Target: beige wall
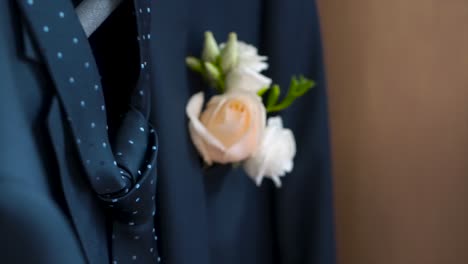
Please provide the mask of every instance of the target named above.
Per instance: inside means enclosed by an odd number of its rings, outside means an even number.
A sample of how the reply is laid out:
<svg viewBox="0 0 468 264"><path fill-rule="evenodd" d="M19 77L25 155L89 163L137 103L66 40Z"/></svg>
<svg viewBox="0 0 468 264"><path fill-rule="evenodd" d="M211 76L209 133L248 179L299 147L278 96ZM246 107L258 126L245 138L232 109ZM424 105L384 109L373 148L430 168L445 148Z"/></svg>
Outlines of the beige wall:
<svg viewBox="0 0 468 264"><path fill-rule="evenodd" d="M332 137L334 156L334 173L339 260L341 264L431 263L468 263L468 0L318 0L321 15L329 84Z"/></svg>

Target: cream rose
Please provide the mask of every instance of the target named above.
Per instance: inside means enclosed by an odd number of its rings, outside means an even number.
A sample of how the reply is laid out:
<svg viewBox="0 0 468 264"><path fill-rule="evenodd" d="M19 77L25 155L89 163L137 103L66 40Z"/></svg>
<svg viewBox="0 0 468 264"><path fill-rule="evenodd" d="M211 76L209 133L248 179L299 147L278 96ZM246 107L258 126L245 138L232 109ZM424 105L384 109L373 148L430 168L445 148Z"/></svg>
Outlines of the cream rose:
<svg viewBox="0 0 468 264"><path fill-rule="evenodd" d="M255 94L243 92L232 92L220 95L213 96L206 106L205 110L202 112L204 97L203 91L191 96L186 108L186 112L189 118L189 133L194 144L206 163L210 165L214 162L225 164L226 163L242 161L250 156L257 148L264 130L266 117L265 109L260 98Z"/></svg>
<svg viewBox="0 0 468 264"><path fill-rule="evenodd" d="M268 124L265 130L259 147L255 153L248 159L244 163L244 168L248 175L255 181L257 185L260 185L264 177L271 178L277 187L281 187L281 182L280 177L293 170L293 161L296 151L296 146L294 136L291 130L283 128L281 117L273 117L268 119Z"/></svg>

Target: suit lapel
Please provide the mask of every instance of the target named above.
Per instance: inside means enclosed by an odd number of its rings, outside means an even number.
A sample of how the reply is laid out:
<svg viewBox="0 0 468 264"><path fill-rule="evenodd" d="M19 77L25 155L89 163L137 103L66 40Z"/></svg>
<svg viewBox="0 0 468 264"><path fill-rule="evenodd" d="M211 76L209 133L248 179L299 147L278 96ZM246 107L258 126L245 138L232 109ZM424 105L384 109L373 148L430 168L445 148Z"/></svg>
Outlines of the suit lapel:
<svg viewBox="0 0 468 264"><path fill-rule="evenodd" d="M108 263L108 244L106 238L106 230L104 209L100 207L95 191L88 180L87 175L90 175L88 168L82 165L82 154L75 147L75 143L79 144L76 133L85 125L90 126L86 117L73 111L78 107L69 107L73 104L80 104L80 99L84 107L99 109L105 104L100 83L92 81L100 79L89 44L78 20L71 2L64 0L57 1L47 0L42 1L22 0L17 0L24 21L23 40L23 50L25 57L31 61L43 62L47 67L50 76L56 87L57 94L52 103L48 118L48 126L59 169L64 194L70 215L85 255L90 263ZM98 112L92 117L96 124L107 124L105 112ZM104 129L103 136L99 137L100 142L107 142L107 134ZM100 156L113 155L108 147L106 151ZM77 52L64 52L65 49ZM75 117L72 121L69 116Z"/></svg>
<svg viewBox="0 0 468 264"><path fill-rule="evenodd" d="M83 176L83 168L80 166L76 152L72 144L66 143L71 141L69 132L63 124L67 122L63 115L57 98L54 98L48 116L48 128L53 146L55 152L61 178L64 194L72 220L83 250L88 260L88 263L107 263L109 258L108 253L106 237L106 219L103 208L99 207L99 202L89 184Z"/></svg>
<svg viewBox="0 0 468 264"><path fill-rule="evenodd" d="M40 61L40 55L37 51L37 47L35 47L30 30L24 20L21 20L21 49L23 57L28 60L35 63L39 63Z"/></svg>

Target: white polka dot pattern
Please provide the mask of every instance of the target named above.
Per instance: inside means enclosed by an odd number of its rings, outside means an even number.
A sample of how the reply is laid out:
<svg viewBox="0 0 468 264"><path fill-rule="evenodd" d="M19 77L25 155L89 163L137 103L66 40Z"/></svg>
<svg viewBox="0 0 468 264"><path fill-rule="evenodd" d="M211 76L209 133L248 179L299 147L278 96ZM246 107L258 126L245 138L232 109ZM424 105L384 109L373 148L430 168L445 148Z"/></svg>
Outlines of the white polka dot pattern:
<svg viewBox="0 0 468 264"><path fill-rule="evenodd" d="M134 94L140 96L132 96L131 103L132 107L126 115L129 119L129 123L117 129L125 136L115 146L109 144L106 110L98 69L84 32L82 30L71 3L67 1L60 1L52 8L41 1L27 0L19 0L20 8L35 34L46 64L55 85L57 97L60 101L68 121L67 125L74 139L77 153L82 164L83 177L86 177L94 191L103 202L119 217L112 220L112 263L153 263L160 260L154 235L155 197L157 140L155 132L149 125L146 117L139 113L135 115L132 111L142 111L149 107L145 97L150 92L149 42L150 38L149 21L151 10L148 0L134 0L136 13L140 53L140 75ZM142 160L133 160L138 156Z"/></svg>

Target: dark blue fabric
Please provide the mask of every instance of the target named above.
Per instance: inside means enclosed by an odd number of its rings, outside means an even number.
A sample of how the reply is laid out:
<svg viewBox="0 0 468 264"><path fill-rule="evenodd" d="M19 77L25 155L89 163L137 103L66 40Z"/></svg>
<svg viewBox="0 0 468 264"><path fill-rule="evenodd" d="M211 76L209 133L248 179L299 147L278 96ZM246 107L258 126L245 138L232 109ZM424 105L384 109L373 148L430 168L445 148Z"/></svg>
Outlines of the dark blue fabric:
<svg viewBox="0 0 468 264"><path fill-rule="evenodd" d="M197 0L158 0L153 3L155 13L153 19L153 74L155 79L152 122L158 127L161 145L158 190L161 198L158 202L161 214L162 256L169 263L252 263L322 264L335 263L335 253L326 89L319 26L315 3L311 0ZM191 73L182 62L187 55L200 56L205 30L211 30L220 42L225 40L229 32L236 31L240 39L257 46L261 54L269 56L270 68L267 74L283 87L288 87L291 74L302 74L316 81L318 86L282 113L286 127L291 128L295 134L298 148L294 171L285 177L283 187L277 190L271 182L265 181L259 189L245 174L241 168L233 169L229 166L217 165L208 169L204 169L187 133L187 118L185 114L185 106L190 96L199 91L209 89L196 74Z"/></svg>
<svg viewBox="0 0 468 264"><path fill-rule="evenodd" d="M70 167L65 148L74 144L82 174L74 177L82 177L103 205L97 208L91 199L88 206L99 212L105 212L110 223L108 227L112 229L109 241L111 248L110 258L113 263L151 263L160 261L157 246L157 236L155 228L155 207L157 138L154 129L148 124L147 115L149 104L150 82L149 67L147 61L151 60L148 50L150 40L145 38L150 32L150 8L147 2L140 0L134 1L139 35L144 37L146 41L140 41L140 77L132 93L132 98L126 104L130 106L121 118L119 127L114 133L116 137L112 145L109 139L105 105L100 77L87 39L76 16L73 5L66 1L49 1L17 0L18 4L36 43L42 52L43 60L55 85L57 97L53 102L48 121L51 138L71 215L89 262L96 263L99 256L105 256L107 252L101 247L103 243L96 239L104 229L94 229L104 217L91 221L85 217L89 214L86 210L76 210L84 201L73 195L73 191L79 184L70 182L71 174L77 171L78 167ZM64 134L71 134L73 139L64 140ZM63 116L56 116L61 111Z"/></svg>
<svg viewBox="0 0 468 264"><path fill-rule="evenodd" d="M131 36L126 29L117 27L113 19L126 23L117 11L101 28L109 33L113 46L97 36L90 41L98 66L92 70L101 73L110 135L109 144L115 148L122 120L119 116L130 111L126 102L142 106L139 112L146 118L144 106L151 102L150 120L159 135L157 202L162 262L178 264L228 264L232 263L335 264L335 256L326 89L318 20L314 0L165 0L149 1L151 13L151 60L147 60L148 74L139 77L153 79L150 96L141 97L149 101L138 101L139 92L132 101L129 95L134 91L141 61L138 53L124 45ZM0 248L0 263L112 263L112 216L103 210L102 203L86 176L86 158L82 158L76 147L76 137L69 128L66 112L56 92L57 87L45 60L57 55L46 48L40 48L27 23L13 0L0 2L0 179L0 242L9 246ZM207 89L198 76L188 71L184 63L185 55L200 55L204 30L211 30L219 40L224 39L228 32L236 31L240 39L258 46L261 54L269 56L270 68L267 74L285 88L292 74L303 74L317 81L317 86L283 113L285 125L294 131L298 147L294 171L285 177L281 190L266 180L259 189L241 170L218 165L205 170L188 136L185 106L190 96L198 91ZM135 162L117 161L131 171L139 170ZM73 63L84 59L76 54L62 54ZM68 22L60 25L63 35L73 32ZM50 8L70 1L49 1ZM130 130L120 136L125 139L134 131ZM117 159L117 150L109 154ZM120 250L129 251L133 244ZM128 8L128 0L120 8ZM65 82L71 76L63 75Z"/></svg>

